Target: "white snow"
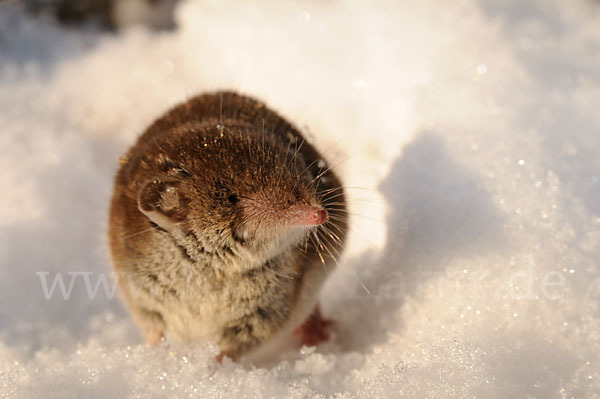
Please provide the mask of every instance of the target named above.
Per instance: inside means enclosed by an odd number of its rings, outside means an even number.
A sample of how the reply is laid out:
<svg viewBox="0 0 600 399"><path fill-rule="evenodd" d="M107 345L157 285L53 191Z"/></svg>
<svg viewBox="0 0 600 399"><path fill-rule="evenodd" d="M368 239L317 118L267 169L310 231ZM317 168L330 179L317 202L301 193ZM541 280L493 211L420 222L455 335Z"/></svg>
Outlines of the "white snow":
<svg viewBox="0 0 600 399"><path fill-rule="evenodd" d="M352 1L245 2L241 1L182 1L176 9L177 31L157 33L134 27L117 35L66 30L51 23L34 20L14 8L0 8L0 367L0 397L53 398L73 397L334 398L596 398L600 397L600 28L600 2L587 0ZM306 130L334 162L348 185L353 216L351 239L341 265L322 293L324 313L338 321L336 338L323 346L288 352L271 364L253 367L213 361L218 349L206 343L186 345L168 341L157 347L147 347L118 299L100 285L93 300L87 295L101 276L110 274L105 235L108 205L118 158L148 124L169 107L198 92L228 87L258 96ZM58 285L48 294L57 275L72 292L65 301Z"/></svg>

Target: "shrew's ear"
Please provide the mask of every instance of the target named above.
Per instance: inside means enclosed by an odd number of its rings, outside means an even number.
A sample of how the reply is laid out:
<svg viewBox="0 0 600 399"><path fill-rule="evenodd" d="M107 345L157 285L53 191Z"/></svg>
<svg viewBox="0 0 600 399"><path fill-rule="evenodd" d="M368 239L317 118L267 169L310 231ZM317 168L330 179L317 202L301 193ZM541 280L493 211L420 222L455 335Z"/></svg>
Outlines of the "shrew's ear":
<svg viewBox="0 0 600 399"><path fill-rule="evenodd" d="M157 180L146 183L139 193L138 200L138 209L147 216L150 220L166 230L171 230L174 224L184 221L187 217L188 213L188 199L181 193L179 188L180 182L172 180Z"/></svg>

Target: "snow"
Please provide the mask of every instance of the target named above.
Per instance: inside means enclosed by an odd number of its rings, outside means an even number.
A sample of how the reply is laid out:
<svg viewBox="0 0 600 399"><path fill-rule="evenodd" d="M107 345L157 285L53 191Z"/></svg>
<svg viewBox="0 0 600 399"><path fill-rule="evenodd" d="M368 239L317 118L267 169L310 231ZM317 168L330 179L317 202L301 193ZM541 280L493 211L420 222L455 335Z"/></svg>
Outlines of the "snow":
<svg viewBox="0 0 600 399"><path fill-rule="evenodd" d="M0 7L0 272L0 397L67 397L344 398L369 397L600 398L600 142L600 31L600 3L590 0L515 0L300 2L188 1L180 2L176 10L177 30L157 33L136 26L116 34L69 30L30 18L14 7ZM118 158L149 123L169 107L198 92L228 87L260 97L303 128L336 166L347 184L353 216L350 241L340 266L323 291L323 312L337 321L336 339L319 347L288 351L271 363L259 365L215 364L217 348L207 343L184 344L168 341L155 348L145 345L110 283L96 286L100 276L111 276L106 243L107 209ZM59 285L48 295L57 275L72 292L64 299Z"/></svg>

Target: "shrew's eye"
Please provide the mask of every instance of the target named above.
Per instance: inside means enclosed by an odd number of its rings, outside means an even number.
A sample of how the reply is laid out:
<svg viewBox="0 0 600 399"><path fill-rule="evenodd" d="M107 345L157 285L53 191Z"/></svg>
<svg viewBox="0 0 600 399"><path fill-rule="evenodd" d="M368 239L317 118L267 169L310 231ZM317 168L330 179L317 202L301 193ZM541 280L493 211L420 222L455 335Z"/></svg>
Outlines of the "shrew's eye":
<svg viewBox="0 0 600 399"><path fill-rule="evenodd" d="M230 203L235 204L239 201L238 197L236 195L232 194L230 196L229 194L228 200Z"/></svg>

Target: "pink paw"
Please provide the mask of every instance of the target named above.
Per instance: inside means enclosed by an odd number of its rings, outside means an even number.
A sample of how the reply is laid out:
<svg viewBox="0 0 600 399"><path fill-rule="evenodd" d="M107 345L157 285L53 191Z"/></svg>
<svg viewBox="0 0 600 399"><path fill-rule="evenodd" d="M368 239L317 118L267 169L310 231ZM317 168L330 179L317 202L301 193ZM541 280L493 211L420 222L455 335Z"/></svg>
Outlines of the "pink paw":
<svg viewBox="0 0 600 399"><path fill-rule="evenodd" d="M152 345L156 345L160 342L164 335L162 331L157 329L150 329L145 332L145 339L146 343Z"/></svg>
<svg viewBox="0 0 600 399"><path fill-rule="evenodd" d="M296 329L293 334L300 337L302 345L315 346L330 339L330 331L335 325L334 320L324 319L321 314L318 306L317 306L303 324Z"/></svg>

